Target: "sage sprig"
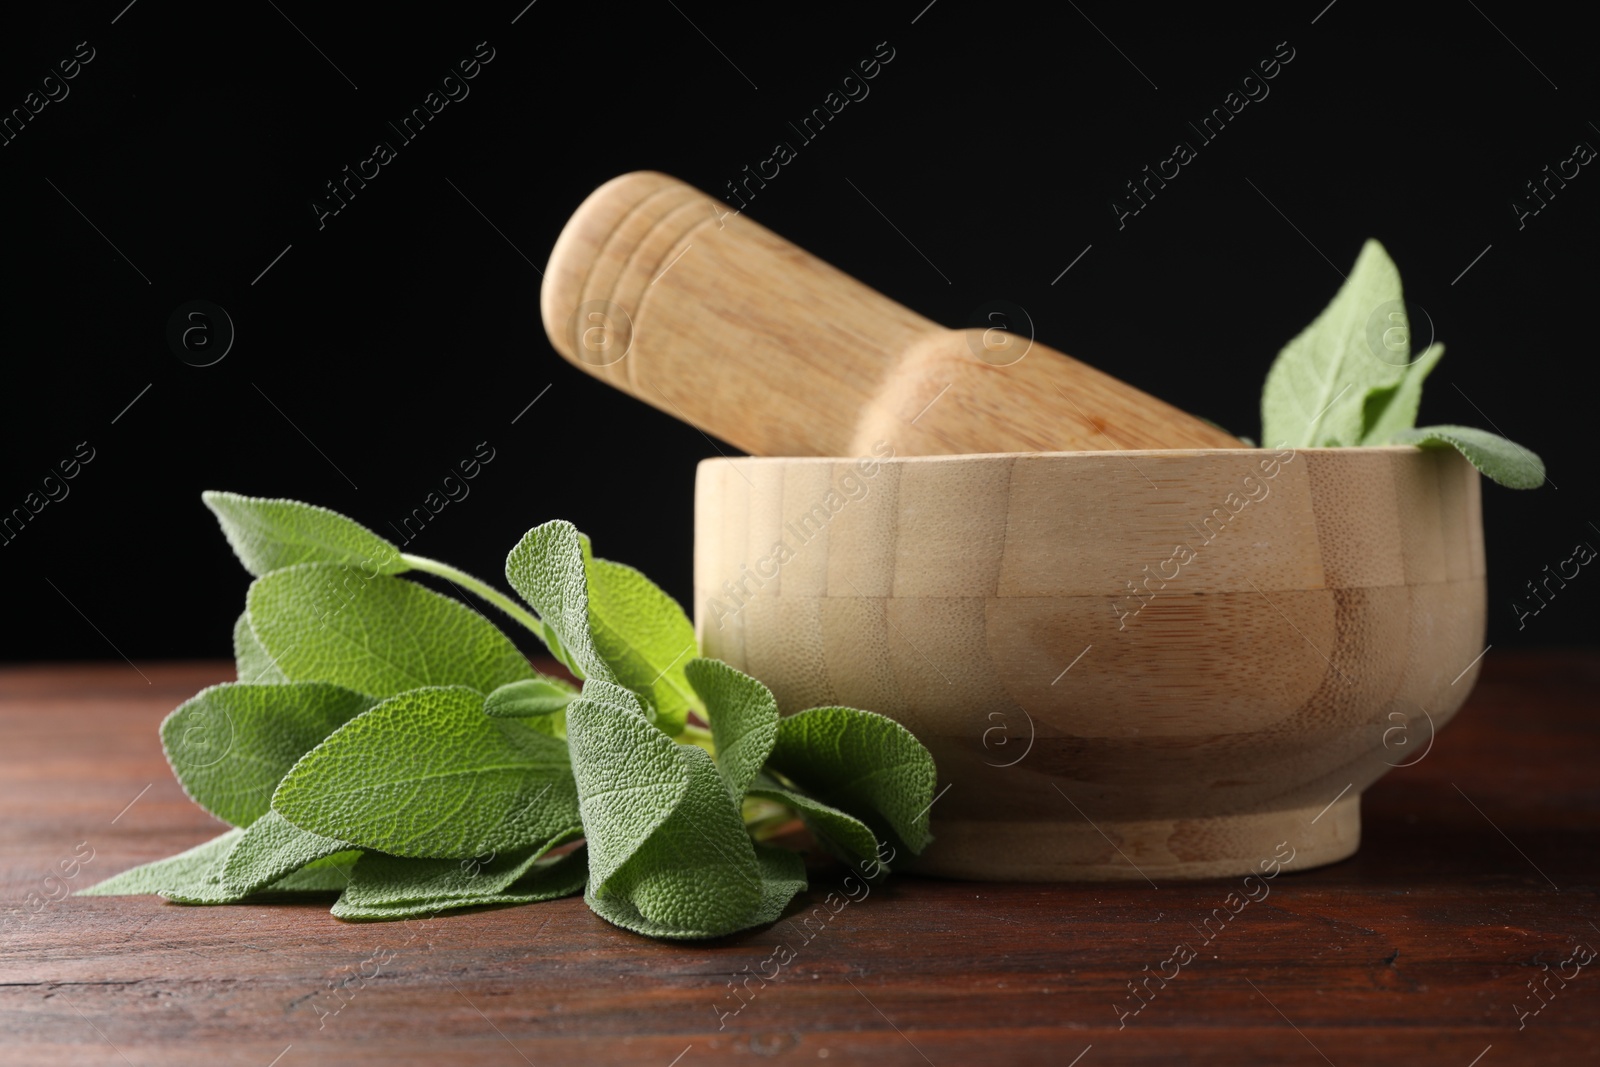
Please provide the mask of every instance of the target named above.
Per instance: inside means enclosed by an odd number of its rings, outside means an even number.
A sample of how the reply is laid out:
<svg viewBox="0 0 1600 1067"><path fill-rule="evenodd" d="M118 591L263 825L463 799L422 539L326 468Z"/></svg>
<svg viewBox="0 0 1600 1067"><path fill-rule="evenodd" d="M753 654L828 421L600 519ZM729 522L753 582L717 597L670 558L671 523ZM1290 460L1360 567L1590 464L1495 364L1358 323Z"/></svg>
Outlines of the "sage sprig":
<svg viewBox="0 0 1600 1067"><path fill-rule="evenodd" d="M174 774L193 801L234 828L183 854L132 869L83 892L93 895L156 893L181 904L221 904L309 892L339 892L332 914L347 920L399 919L464 907L529 903L582 892L595 913L618 926L662 939L712 937L773 921L807 884L801 857L755 839L743 811L781 805L806 822L823 846L847 859L878 855L888 845L918 853L926 844L936 773L929 753L904 727L881 715L852 708L819 708L784 718L764 684L724 663L699 657L693 626L679 605L636 569L598 557L571 523L549 522L530 531L508 555L505 575L524 603L447 564L406 553L352 519L308 504L212 492L203 496L253 581L233 634L239 681L206 688L166 717L160 735ZM485 599L532 633L581 681L581 687L535 671L507 636L476 609L412 580L416 573L434 574Z"/></svg>
<svg viewBox="0 0 1600 1067"><path fill-rule="evenodd" d="M1531 450L1496 434L1461 426L1415 427L1423 383L1445 351L1437 342L1412 357L1399 271L1379 241L1367 240L1342 287L1321 314L1282 349L1269 371L1262 396L1263 446L1277 448L1411 444L1428 448L1455 447L1488 478L1511 488L1535 488L1545 481L1544 464Z"/></svg>

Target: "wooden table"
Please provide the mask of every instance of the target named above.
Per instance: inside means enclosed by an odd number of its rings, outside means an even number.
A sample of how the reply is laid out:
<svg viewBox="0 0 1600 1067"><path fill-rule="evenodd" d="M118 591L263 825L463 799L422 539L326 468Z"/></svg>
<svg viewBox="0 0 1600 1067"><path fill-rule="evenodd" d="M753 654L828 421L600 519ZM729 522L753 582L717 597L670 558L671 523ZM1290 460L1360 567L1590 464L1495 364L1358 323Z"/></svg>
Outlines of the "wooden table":
<svg viewBox="0 0 1600 1067"><path fill-rule="evenodd" d="M1162 969L1177 943L1201 944L1196 928L1237 887L1234 881L1076 885L966 884L900 877L843 909L807 943L781 927L707 943L658 944L605 925L579 900L444 916L410 924L342 924L320 904L186 908L148 897L74 898L46 879L63 859L94 854L66 884L73 889L212 837L220 827L185 798L164 764L155 731L162 714L204 684L232 676L229 664L57 666L0 670L0 868L7 921L0 941L0 1061L9 1064L503 1064L633 1064L692 1067L711 1061L906 1064L1457 1064L1600 1063L1600 961L1563 984L1554 975L1578 944L1600 947L1600 658L1591 653L1493 653L1471 700L1422 762L1392 772L1367 794L1362 851L1335 867L1279 877L1267 899L1249 905L1137 1014L1120 1025L1116 1006L1134 1007L1127 983ZM844 872L814 869L811 903L820 903ZM765 970L773 981L751 980L739 1012L729 981ZM1527 983L1545 978L1547 1006L1519 1022L1517 1011L1539 1007ZM767 961L785 940L797 954L781 971Z"/></svg>

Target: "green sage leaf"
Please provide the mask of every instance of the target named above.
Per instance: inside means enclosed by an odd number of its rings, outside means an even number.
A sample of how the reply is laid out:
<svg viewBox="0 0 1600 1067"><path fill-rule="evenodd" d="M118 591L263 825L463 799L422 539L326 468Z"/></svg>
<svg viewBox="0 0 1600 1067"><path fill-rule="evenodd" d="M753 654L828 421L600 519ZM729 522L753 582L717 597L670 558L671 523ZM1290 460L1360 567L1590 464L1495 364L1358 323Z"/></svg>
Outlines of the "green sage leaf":
<svg viewBox="0 0 1600 1067"><path fill-rule="evenodd" d="M246 829L203 885L169 886L161 889L161 895L177 903L194 904L221 904L239 901L299 871L314 861L341 855L354 862L347 843L303 831L284 820L275 813L269 813Z"/></svg>
<svg viewBox="0 0 1600 1067"><path fill-rule="evenodd" d="M391 904L361 905L347 902L344 896L334 905L333 912L338 918L354 921L387 921L433 916L444 910L471 907L527 904L570 896L583 890L588 876L586 849L580 848L553 861L537 863L505 890Z"/></svg>
<svg viewBox="0 0 1600 1067"><path fill-rule="evenodd" d="M1538 456L1512 441L1493 433L1471 427L1443 425L1404 430L1391 436L1390 443L1415 445L1427 448L1454 447L1485 475L1497 483L1511 488L1524 489L1538 488L1545 480L1545 466Z"/></svg>
<svg viewBox="0 0 1600 1067"><path fill-rule="evenodd" d="M731 796L736 802L742 799L768 759L777 738L779 714L775 698L765 685L719 660L697 658L686 665L686 677L706 707L715 746L715 762Z"/></svg>
<svg viewBox="0 0 1600 1067"><path fill-rule="evenodd" d="M339 916L360 911L418 904L433 904L443 907L461 906L454 901L474 901L503 892L529 872L553 848L581 835L581 828L574 827L537 846L462 860L404 858L371 851L363 856L333 913Z"/></svg>
<svg viewBox="0 0 1600 1067"><path fill-rule="evenodd" d="M334 731L378 702L371 697L324 682L273 685L225 684L208 687L170 713L159 728L166 757L184 791L206 811L235 826L246 827L269 811L274 790L297 761Z"/></svg>
<svg viewBox="0 0 1600 1067"><path fill-rule="evenodd" d="M162 893L162 891L204 893L214 885L223 862L235 844L245 833L243 829L233 828L214 838L173 856L134 867L78 892L82 896L141 895Z"/></svg>
<svg viewBox="0 0 1600 1067"><path fill-rule="evenodd" d="M685 674L685 664L698 654L693 625L680 605L637 569L585 554L589 622L594 646L616 680L647 699L657 712L657 725L670 735L680 733L690 710L700 705Z"/></svg>
<svg viewBox="0 0 1600 1067"><path fill-rule="evenodd" d="M1403 307L1399 272L1380 243L1368 239L1344 283L1317 318L1283 348L1268 373L1262 398L1263 445L1270 448L1354 445L1362 440L1367 400L1371 391L1395 387L1407 374L1407 367L1390 353L1374 353L1368 341L1374 315L1389 307Z"/></svg>
<svg viewBox="0 0 1600 1067"><path fill-rule="evenodd" d="M506 562L506 580L539 615L544 626L556 639L548 645L560 661L582 677L616 681L595 645L590 624L588 588L580 536L573 523L556 520L531 529L509 553Z"/></svg>
<svg viewBox="0 0 1600 1067"><path fill-rule="evenodd" d="M565 743L513 719L490 719L483 711L483 696L473 689L459 686L418 689L389 699L347 723L299 761L279 785L272 808L298 827L362 847L409 857L465 859L492 851L509 851L544 842L580 822L577 793Z"/></svg>
<svg viewBox="0 0 1600 1067"><path fill-rule="evenodd" d="M795 810L822 846L840 859L854 866L876 859L880 852L880 844L872 829L860 820L846 812L794 790L785 787L766 775L761 775L748 792L752 796L777 801Z"/></svg>
<svg viewBox="0 0 1600 1067"><path fill-rule="evenodd" d="M621 868L604 881L591 877L586 897L592 909L603 918L625 928L664 938L701 938L721 936L759 923L764 898L762 869L736 804L731 800L710 756L696 746L674 745L677 757L688 778L688 786L675 809L635 850Z"/></svg>
<svg viewBox="0 0 1600 1067"><path fill-rule="evenodd" d="M353 520L327 509L291 500L248 497L228 492L206 491L201 498L217 518L230 545L249 572L258 577L291 565L310 562L330 563L358 569L363 575L398 574L409 569L397 547Z"/></svg>
<svg viewBox="0 0 1600 1067"><path fill-rule="evenodd" d="M247 684L281 684L288 680L276 663L260 644L249 624L248 611L241 613L235 623L233 634L233 643L238 681Z"/></svg>
<svg viewBox="0 0 1600 1067"><path fill-rule="evenodd" d="M1444 353L1444 345L1435 343L1404 368L1404 375L1395 385L1374 390L1368 394L1363 415L1363 431L1357 445L1385 445L1393 434L1413 427L1418 413L1423 382Z"/></svg>
<svg viewBox="0 0 1600 1067"><path fill-rule="evenodd" d="M272 572L252 583L247 598L251 626L262 647L292 681L324 681L382 698L422 687L462 685L486 694L502 685L536 676L525 657L502 632L472 608L406 579L381 575L370 578L356 576L334 564L305 563Z"/></svg>
<svg viewBox="0 0 1600 1067"><path fill-rule="evenodd" d="M777 740L768 765L800 786L803 791L862 820L881 835L886 830L914 853L919 853L932 838L928 830L929 811L933 802L936 773L931 754L905 727L883 715L846 707L819 707L780 719Z"/></svg>
<svg viewBox="0 0 1600 1067"><path fill-rule="evenodd" d="M567 736L588 848L591 880L604 886L676 810L689 787L689 772L678 756L679 746L649 722L637 695L619 685L590 677L579 699L567 707Z"/></svg>
<svg viewBox="0 0 1600 1067"><path fill-rule="evenodd" d="M531 726L544 732L551 732L549 725L551 719L566 708L578 695L578 689L563 681L542 675L537 677L509 683L494 690L486 698L484 710L491 717L524 719Z"/></svg>

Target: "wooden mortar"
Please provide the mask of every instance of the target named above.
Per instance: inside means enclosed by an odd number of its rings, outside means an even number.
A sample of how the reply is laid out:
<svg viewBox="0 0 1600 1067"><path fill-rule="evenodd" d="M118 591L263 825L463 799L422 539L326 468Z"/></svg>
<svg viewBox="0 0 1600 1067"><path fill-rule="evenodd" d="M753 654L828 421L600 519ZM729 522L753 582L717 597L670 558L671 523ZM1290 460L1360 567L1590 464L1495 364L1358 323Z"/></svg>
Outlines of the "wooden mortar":
<svg viewBox="0 0 1600 1067"><path fill-rule="evenodd" d="M1337 861L1359 845L1359 794L1390 767L1416 760L1472 689L1485 627L1486 601L1478 474L1458 453L1401 447L1264 452L1069 357L1003 331L947 331L667 175L636 172L606 183L580 206L554 246L541 297L544 325L558 351L591 374L759 457L702 462L696 486L695 612L701 648L768 683L785 713L836 702L889 714L915 732L937 758L940 792L931 813L936 841L916 865L929 873L985 879L1142 879L1236 875Z"/></svg>
<svg viewBox="0 0 1600 1067"><path fill-rule="evenodd" d="M1164 451L900 458L877 461L763 458L706 460L699 467L696 500L695 605L701 649L764 680L785 712L831 703L873 709L906 724L935 755L941 791L931 813L935 842L915 866L930 873L980 879L1151 879L1244 875L1293 850L1295 868L1335 862L1358 848L1360 793L1391 767L1418 759L1471 690L1485 631L1486 602L1478 472L1457 452L1388 447L1267 451Z"/></svg>

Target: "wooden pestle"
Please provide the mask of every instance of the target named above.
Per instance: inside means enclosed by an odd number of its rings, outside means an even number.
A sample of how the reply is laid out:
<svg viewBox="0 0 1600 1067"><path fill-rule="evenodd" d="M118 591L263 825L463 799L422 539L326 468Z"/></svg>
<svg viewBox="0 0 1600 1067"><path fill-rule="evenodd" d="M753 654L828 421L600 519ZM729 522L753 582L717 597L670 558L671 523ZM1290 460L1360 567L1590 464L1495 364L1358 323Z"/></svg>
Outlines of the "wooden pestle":
<svg viewBox="0 0 1600 1067"><path fill-rule="evenodd" d="M865 456L879 440L889 442L897 455L1128 449L1240 448L1239 439L1103 373L1016 333L998 329L949 330L927 320L681 181L660 173L635 172L610 180L589 196L567 222L552 251L541 292L542 317L551 342L565 358L612 385L756 456Z"/></svg>

